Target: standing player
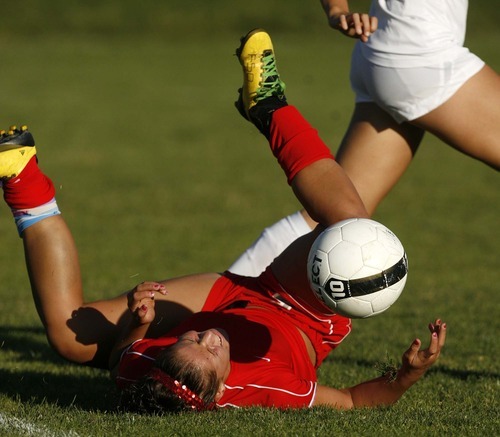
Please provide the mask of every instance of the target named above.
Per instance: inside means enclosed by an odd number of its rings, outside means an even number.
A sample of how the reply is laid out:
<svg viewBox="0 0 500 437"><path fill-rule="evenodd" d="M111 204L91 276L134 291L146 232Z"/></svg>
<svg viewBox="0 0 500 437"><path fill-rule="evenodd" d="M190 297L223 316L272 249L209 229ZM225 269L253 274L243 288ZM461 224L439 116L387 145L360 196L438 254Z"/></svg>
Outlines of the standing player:
<svg viewBox="0 0 500 437"><path fill-rule="evenodd" d="M410 164L426 132L433 134L455 149L496 169L500 169L500 78L494 70L463 46L465 36L468 0L402 0L398 1L372 0L370 14L350 12L348 0L320 0L331 27L350 37L358 39L352 54L350 78L355 95L355 107L349 125L336 156L338 162L353 182L371 216L378 205L400 179ZM315 224L305 210L285 218L265 230L259 238L229 269L235 273L257 275L285 247L294 239L314 228Z"/></svg>

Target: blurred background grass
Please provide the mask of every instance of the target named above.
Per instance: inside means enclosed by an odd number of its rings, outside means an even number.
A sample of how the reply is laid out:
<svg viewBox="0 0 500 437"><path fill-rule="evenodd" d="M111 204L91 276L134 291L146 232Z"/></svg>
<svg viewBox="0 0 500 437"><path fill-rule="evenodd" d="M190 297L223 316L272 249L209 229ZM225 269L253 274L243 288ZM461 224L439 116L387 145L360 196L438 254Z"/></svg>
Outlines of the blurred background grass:
<svg viewBox="0 0 500 437"><path fill-rule="evenodd" d="M318 1L252 2L120 1L1 1L3 18L1 29L1 124L27 123L36 136L41 166L56 182L58 202L73 232L80 252L86 294L90 300L114 295L142 281L200 271L222 271L258 234L262 228L299 207L261 137L232 107L242 77L234 53L241 36L253 27L264 27L272 34L289 101L299 107L335 151L347 125L354 104L348 82L349 58L353 42L329 30ZM439 366L388 415L400 428L390 427L385 412L371 413L369 427L359 414L334 417L354 435L374 435L381 430L421 430L419 422L433 422L437 430L458 436L464 429L485 433L499 427L490 412L498 410L498 316L500 183L496 172L455 152L428 135L409 171L381 206L375 218L385 223L399 235L409 253L410 275L407 287L397 304L383 316L354 323L355 330L320 372L321 381L343 387L374 375L373 365L387 355L398 357L415 335L426 336L425 324L438 315L448 321L450 336ZM76 412L72 408L112 409L111 396L105 373L68 365L59 360L47 347L30 295L21 244L6 206L0 205L0 409L34 418L45 408L58 418L69 416L71 425L82 432L88 420L107 430L127 431L113 419ZM498 71L500 67L497 1L471 1L467 45ZM277 422L271 414L268 432L301 430L301 420ZM322 413L317 414L307 430L325 431ZM229 428L245 416L225 417ZM436 403L443 411L434 417ZM206 429L202 418L198 429Z"/></svg>
<svg viewBox="0 0 500 437"><path fill-rule="evenodd" d="M261 27L272 28L275 32L289 33L324 34L326 20L318 1L289 0L285 2L270 2L263 0L256 0L252 2L240 2L236 8L234 2L227 0L212 0L211 2L172 0L161 2L157 0L144 0L139 3L133 0L88 0L84 2L76 0L20 0L16 3L1 1L3 16L12 18L3 22L0 33L5 36L26 36L60 35L83 36L96 35L118 38L126 36L152 37L156 36L182 39L214 37L232 37L256 23ZM478 0L470 4L468 23L469 27L468 36L490 35L491 30L495 29L499 14L494 0ZM367 11L369 1L357 1L350 6L352 10Z"/></svg>

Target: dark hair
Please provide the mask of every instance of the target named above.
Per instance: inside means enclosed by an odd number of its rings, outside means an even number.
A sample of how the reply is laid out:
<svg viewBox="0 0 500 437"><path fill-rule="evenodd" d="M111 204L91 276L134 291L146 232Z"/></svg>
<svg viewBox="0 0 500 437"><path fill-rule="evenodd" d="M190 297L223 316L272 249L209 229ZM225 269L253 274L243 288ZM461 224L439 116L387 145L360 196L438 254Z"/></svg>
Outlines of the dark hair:
<svg viewBox="0 0 500 437"><path fill-rule="evenodd" d="M120 401L120 408L126 411L141 413L157 414L172 413L186 411L214 409L215 405L215 397L219 387L219 383L215 370L208 371L199 366L196 362L188 361L179 357L174 344L161 352L156 359L153 369L130 386L123 390ZM178 385L179 389L163 382L167 380ZM194 395L192 399L188 394Z"/></svg>

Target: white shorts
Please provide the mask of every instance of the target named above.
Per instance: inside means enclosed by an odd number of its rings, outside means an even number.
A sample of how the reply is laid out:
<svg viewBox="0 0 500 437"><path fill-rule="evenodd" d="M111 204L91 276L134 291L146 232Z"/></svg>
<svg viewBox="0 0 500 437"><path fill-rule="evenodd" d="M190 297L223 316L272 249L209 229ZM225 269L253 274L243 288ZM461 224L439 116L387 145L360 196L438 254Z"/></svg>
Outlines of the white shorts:
<svg viewBox="0 0 500 437"><path fill-rule="evenodd" d="M350 76L351 84L356 96L355 103L368 102L374 102L388 113L399 123L413 120L428 113L442 104L452 96L465 82L482 69L486 63L463 47L453 59L447 59L433 65L425 67L398 68L378 66L366 60L361 53L360 44L356 44L352 55Z"/></svg>

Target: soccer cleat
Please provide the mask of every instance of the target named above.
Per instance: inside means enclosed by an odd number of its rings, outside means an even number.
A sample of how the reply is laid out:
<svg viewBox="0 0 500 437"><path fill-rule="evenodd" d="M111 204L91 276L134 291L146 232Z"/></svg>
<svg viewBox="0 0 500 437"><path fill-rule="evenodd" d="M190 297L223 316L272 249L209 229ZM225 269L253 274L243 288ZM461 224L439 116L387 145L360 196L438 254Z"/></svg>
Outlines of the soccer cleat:
<svg viewBox="0 0 500 437"><path fill-rule="evenodd" d="M8 131L0 130L0 180L7 180L18 176L25 167L32 157L36 155L36 151L34 139L32 135L28 130L27 126L22 125L19 129L15 126L11 126Z"/></svg>
<svg viewBox="0 0 500 437"><path fill-rule="evenodd" d="M262 29L254 29L241 39L240 47L236 49L236 54L243 69L243 85L239 92L239 97L235 105L243 117L252 122L261 130L267 130L273 111L287 105L285 94L285 84L281 80L277 69L273 46L271 39L267 32Z"/></svg>

